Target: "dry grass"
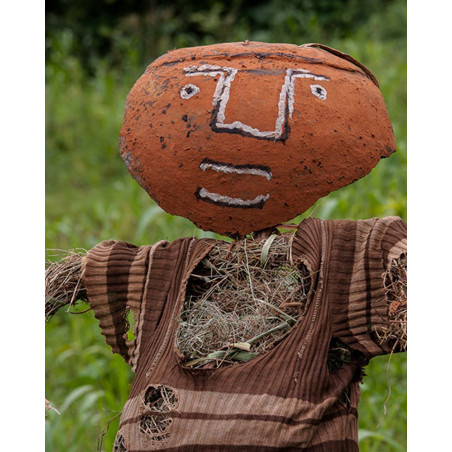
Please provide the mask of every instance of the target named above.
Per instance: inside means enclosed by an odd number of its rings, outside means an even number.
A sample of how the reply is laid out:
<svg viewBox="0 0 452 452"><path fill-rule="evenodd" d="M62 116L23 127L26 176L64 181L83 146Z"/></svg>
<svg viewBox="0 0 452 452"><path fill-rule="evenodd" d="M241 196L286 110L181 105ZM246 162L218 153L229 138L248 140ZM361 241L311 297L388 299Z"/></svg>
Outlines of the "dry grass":
<svg viewBox="0 0 452 452"><path fill-rule="evenodd" d="M140 424L140 432L141 432L149 436L149 440L153 443L159 443L166 440L169 436L168 430L174 420L165 414L149 414L141 417Z"/></svg>
<svg viewBox="0 0 452 452"><path fill-rule="evenodd" d="M114 416L108 419L105 426L100 434L97 439L97 452L101 452L105 449L102 448L103 440L109 429L111 423L112 423L121 416L122 412L119 412ZM122 452L128 452L124 445L124 439L121 434L117 434L115 441L114 449L112 450Z"/></svg>
<svg viewBox="0 0 452 452"><path fill-rule="evenodd" d="M47 321L62 307L68 306L68 309L78 301L88 301L85 289L82 284L82 259L86 252L85 250L75 251L68 251L63 258L57 262L48 262L45 276L45 317Z"/></svg>
<svg viewBox="0 0 452 452"><path fill-rule="evenodd" d="M45 407L48 411L49 410L56 412L59 416L61 414L58 409L55 408L51 403L51 402L46 399L45 400Z"/></svg>
<svg viewBox="0 0 452 452"><path fill-rule="evenodd" d="M127 447L126 449L123 435L120 434L116 437L113 449L114 452L127 452Z"/></svg>
<svg viewBox="0 0 452 452"><path fill-rule="evenodd" d="M214 368L242 361L247 361L258 355L267 351L302 318L305 312L307 297L310 287L310 279L306 267L293 263L289 253L292 234L282 236L272 235L264 240L243 240L232 243L218 242L192 273L187 288L187 294L183 311L180 316L180 324L177 335L177 347L183 355L183 365L194 368Z"/></svg>
<svg viewBox="0 0 452 452"><path fill-rule="evenodd" d="M148 409L154 412L166 413L174 409L177 405L178 399L177 395L173 389L163 385L151 385L147 390L144 397L144 403Z"/></svg>
<svg viewBox="0 0 452 452"><path fill-rule="evenodd" d="M393 343L393 350L407 351L407 256L404 254L393 260L390 267L386 273L384 278L384 282L386 290L386 298L389 304L388 317L388 321L386 327L376 332L380 342Z"/></svg>

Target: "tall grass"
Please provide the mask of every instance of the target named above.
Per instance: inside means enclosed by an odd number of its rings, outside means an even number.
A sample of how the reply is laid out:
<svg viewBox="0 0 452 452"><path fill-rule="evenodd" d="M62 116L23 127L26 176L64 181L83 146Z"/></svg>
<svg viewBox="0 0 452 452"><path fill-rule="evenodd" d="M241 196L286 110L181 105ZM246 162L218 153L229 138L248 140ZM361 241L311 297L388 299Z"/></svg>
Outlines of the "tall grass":
<svg viewBox="0 0 452 452"><path fill-rule="evenodd" d="M52 249L90 248L102 240L112 238L142 244L150 244L162 239L172 240L184 236L205 237L214 235L199 230L186 219L169 215L162 211L130 177L118 154L117 143L126 94L144 69L135 63L119 69L99 60L95 74L87 78L79 60L67 52L69 36L62 36L54 46L52 60L47 66L46 101L46 248L51 259ZM60 311L46 327L46 396L62 412L60 416L51 411L46 414L46 450L69 452L95 450L98 436L107 424L121 409L127 399L133 375L119 356L112 355L91 312L75 316ZM355 219L397 214L406 220L406 41L398 35L392 40L387 38L404 20L405 11L394 13L389 6L382 12L383 16L372 19L352 37L328 39L323 42L350 54L369 67L378 79L388 107L398 145L396 154L384 160L365 178L324 198L297 220L314 212L317 217ZM397 451L406 450L406 355L394 355L387 371L388 357L375 358L368 366L359 413L360 445L362 452ZM117 419L110 424L101 450L111 450L118 423ZM383 417L389 389L388 376L392 394ZM385 20L385 31L380 28L381 20ZM175 46L167 42L168 48Z"/></svg>

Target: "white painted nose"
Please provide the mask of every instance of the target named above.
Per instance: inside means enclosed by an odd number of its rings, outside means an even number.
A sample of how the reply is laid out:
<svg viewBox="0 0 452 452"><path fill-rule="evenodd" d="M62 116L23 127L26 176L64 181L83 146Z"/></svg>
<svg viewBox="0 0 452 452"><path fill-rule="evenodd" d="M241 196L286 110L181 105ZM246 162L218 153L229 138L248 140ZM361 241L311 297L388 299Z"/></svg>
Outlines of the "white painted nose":
<svg viewBox="0 0 452 452"><path fill-rule="evenodd" d="M282 141L288 138L290 131L288 123L293 114L295 90L295 80L300 78L321 81L328 81L329 77L314 74L304 69L286 69L277 99L272 99L277 105L277 114L271 129L267 130L249 124L249 119L231 120L230 114L226 112L231 93L231 87L238 73L242 74L248 72L247 70L240 70L230 67L223 67L204 64L200 66L191 66L184 69L186 76L202 76L218 77L212 103L214 107L210 124L213 131L219 133L235 133L243 136L274 141ZM199 92L199 88L193 84L187 84L181 90L180 94L183 99L187 99ZM327 92L323 86L314 83L311 87L312 94L322 100L326 100ZM270 71L262 70L258 77L262 77ZM246 92L240 92L240 95L246 96ZM252 74L246 74L249 78Z"/></svg>

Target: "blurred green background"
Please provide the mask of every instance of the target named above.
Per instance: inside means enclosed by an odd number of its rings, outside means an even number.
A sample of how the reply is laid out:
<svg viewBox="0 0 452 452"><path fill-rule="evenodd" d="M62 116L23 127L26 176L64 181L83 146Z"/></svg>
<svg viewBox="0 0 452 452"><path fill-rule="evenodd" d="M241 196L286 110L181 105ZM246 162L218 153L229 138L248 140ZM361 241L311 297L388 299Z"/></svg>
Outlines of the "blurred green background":
<svg viewBox="0 0 452 452"><path fill-rule="evenodd" d="M383 160L367 177L324 198L296 221L311 214L317 217L355 219L397 214L406 220L406 2L399 0L337 0L257 1L233 0L229 2L206 0L189 3L184 1L93 0L51 0L46 3L46 244L48 259L55 259L53 249L90 248L104 239L117 239L142 244L150 244L162 239L172 240L182 236L210 237L214 235L196 229L188 220L166 214L154 203L129 175L119 155L117 145L125 98L132 85L151 61L169 49L231 41L251 40L294 43L319 42L346 52L367 66L377 77L389 111L399 149L391 158ZM70 315L62 311L46 325L46 396L61 412L61 417L53 412L46 412L46 451L96 451L98 437L110 419L120 412L127 398L133 375L119 356L113 356L106 345L92 314ZM362 452L406 451L406 354L393 356L388 370L388 357L375 358L367 368L359 414L360 446ZM118 423L116 419L110 426L103 440L102 450L111 450ZM384 404L389 392L388 377L392 394L384 417Z"/></svg>

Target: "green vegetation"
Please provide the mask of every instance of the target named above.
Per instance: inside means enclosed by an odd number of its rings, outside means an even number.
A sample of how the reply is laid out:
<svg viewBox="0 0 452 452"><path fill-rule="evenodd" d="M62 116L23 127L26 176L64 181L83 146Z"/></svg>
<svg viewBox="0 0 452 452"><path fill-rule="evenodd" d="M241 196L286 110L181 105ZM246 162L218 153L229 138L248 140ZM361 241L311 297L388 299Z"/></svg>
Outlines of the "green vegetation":
<svg viewBox="0 0 452 452"><path fill-rule="evenodd" d="M125 98L134 82L154 58L171 48L243 39L293 43L320 42L350 54L364 64L376 75L387 104L398 144L397 153L381 162L367 177L324 198L296 221L311 214L318 217L355 219L397 214L406 220L406 3L400 0L378 1L301 0L287 3L280 1L222 3L205 0L191 7L180 1L160 5L153 1L149 10L139 9L134 1L70 2L47 2L46 79L46 245L50 259L53 253L50 249L90 248L102 240L111 238L148 245L162 239L172 240L182 236L206 237L214 235L196 229L188 220L171 216L162 211L131 178L119 156L117 143ZM119 356L113 356L107 347L92 313L73 316L60 311L46 327L46 396L62 415L49 411L46 415L46 451L95 451L97 437L110 419L120 411L127 398L133 375ZM388 374L392 392L384 419L384 406L389 390L386 371L388 357L375 358L369 365L363 386L359 420L361 451L406 451L406 355L392 356ZM102 450L111 450L119 420L114 420L104 438ZM103 6L105 14L92 10L94 4Z"/></svg>

